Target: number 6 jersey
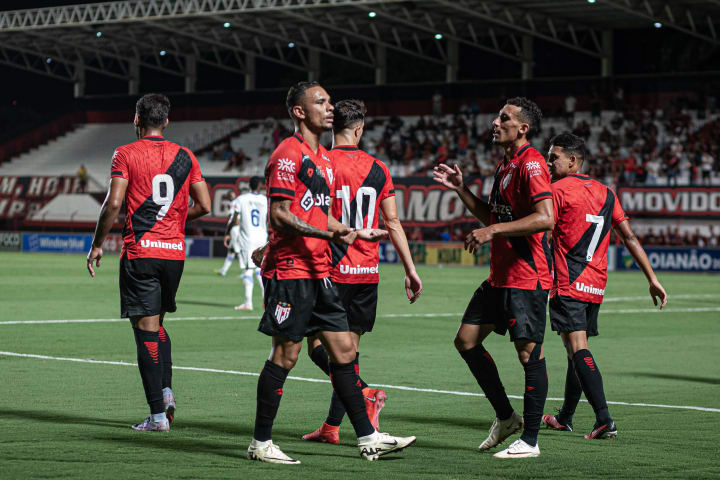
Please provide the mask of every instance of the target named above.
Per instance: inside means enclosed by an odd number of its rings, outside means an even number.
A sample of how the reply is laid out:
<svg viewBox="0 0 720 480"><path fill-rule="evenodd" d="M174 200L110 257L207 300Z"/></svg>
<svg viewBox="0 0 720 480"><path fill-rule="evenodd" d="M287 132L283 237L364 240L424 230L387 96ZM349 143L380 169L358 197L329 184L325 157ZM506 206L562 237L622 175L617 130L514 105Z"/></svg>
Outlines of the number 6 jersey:
<svg viewBox="0 0 720 480"><path fill-rule="evenodd" d="M616 194L608 187L582 174L571 174L551 184L556 222L552 236L555 267L555 276L551 296L560 295L591 303L602 303L607 279L607 254L609 243L609 230L628 218L622 208Z"/></svg>
<svg viewBox="0 0 720 480"><path fill-rule="evenodd" d="M117 148L112 158L111 177L125 178L128 182L125 198L125 223L123 232L124 242L121 253L127 255L127 259L152 258L172 260L185 260L184 230L187 217L190 184L203 181L201 171L197 160L191 151L161 137L149 136Z"/></svg>
<svg viewBox="0 0 720 480"><path fill-rule="evenodd" d="M332 216L347 226L355 229L378 228L379 209L381 201L395 194L389 170L385 164L354 146L337 146L329 152L336 170L335 189L335 197L332 204ZM378 283L379 243L356 240L351 246L331 244L332 260L331 278L334 282L355 284L362 283Z"/></svg>

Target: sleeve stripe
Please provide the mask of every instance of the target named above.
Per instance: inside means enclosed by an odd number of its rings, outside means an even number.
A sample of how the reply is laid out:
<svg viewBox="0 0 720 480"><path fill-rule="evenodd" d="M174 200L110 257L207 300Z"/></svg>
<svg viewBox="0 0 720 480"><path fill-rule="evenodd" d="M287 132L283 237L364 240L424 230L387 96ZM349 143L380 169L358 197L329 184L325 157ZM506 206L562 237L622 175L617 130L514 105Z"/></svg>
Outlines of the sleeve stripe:
<svg viewBox="0 0 720 480"><path fill-rule="evenodd" d="M390 195L394 195L395 194L395 190L394 188L390 190L389 190L388 194Z"/></svg>
<svg viewBox="0 0 720 480"><path fill-rule="evenodd" d="M270 195L281 195L288 196L294 199L295 193L293 190L281 188L270 188Z"/></svg>
<svg viewBox="0 0 720 480"><path fill-rule="evenodd" d="M547 191L545 192L541 192L533 196L530 198L534 200L540 197L550 196L551 198L552 194L552 193Z"/></svg>
<svg viewBox="0 0 720 480"><path fill-rule="evenodd" d="M113 171L112 170L111 175L117 175L122 176L123 174L123 172L121 171Z"/></svg>

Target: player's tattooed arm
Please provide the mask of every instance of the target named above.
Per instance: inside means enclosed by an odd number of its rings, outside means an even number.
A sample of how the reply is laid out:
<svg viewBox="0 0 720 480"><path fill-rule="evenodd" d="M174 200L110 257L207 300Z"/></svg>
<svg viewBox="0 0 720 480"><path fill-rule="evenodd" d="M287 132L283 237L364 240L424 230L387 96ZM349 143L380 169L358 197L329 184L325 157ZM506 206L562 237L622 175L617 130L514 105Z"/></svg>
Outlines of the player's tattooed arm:
<svg viewBox="0 0 720 480"><path fill-rule="evenodd" d="M301 236L320 238L338 243L351 244L354 240L357 234L353 231L348 229L334 231L324 230L313 226L302 220L290 212L291 200L282 198L271 198L270 211L270 223L273 228L287 234Z"/></svg>
<svg viewBox="0 0 720 480"><path fill-rule="evenodd" d="M470 191L470 189L464 184L462 172L456 163L451 169L448 165L441 164L434 168L433 175L433 180L450 189L456 191L459 197L468 210L479 220L485 225L490 225L490 208L488 203L482 200Z"/></svg>

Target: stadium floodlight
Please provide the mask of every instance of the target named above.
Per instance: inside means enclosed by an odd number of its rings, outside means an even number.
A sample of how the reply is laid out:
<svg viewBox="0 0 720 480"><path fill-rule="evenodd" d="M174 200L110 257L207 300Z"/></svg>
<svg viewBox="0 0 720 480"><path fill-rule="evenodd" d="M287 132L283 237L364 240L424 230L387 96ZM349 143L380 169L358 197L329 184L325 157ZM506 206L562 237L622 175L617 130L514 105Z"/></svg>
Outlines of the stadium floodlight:
<svg viewBox="0 0 720 480"><path fill-rule="evenodd" d="M438 34L435 34L434 38L437 40L441 40L443 37L444 36L440 33L436 33Z"/></svg>
<svg viewBox="0 0 720 480"><path fill-rule="evenodd" d="M596 0L587 0L588 2L588 3L592 4L596 3Z"/></svg>
<svg viewBox="0 0 720 480"><path fill-rule="evenodd" d="M229 22L225 22L223 25L224 28L229 28L231 25L231 23Z"/></svg>
<svg viewBox="0 0 720 480"><path fill-rule="evenodd" d="M661 28L663 26L661 22L656 22L653 24L655 28Z"/></svg>
<svg viewBox="0 0 720 480"><path fill-rule="evenodd" d="M46 57L46 63L50 64L51 62L52 64L52 58L48 57L47 59Z"/></svg>
<svg viewBox="0 0 720 480"><path fill-rule="evenodd" d="M368 13L368 17L373 18L374 18L378 15L377 14L375 11L371 11Z"/></svg>
<svg viewBox="0 0 720 480"><path fill-rule="evenodd" d="M289 48L293 48L295 47L295 43L293 42L289 42L288 45Z"/></svg>
<svg viewBox="0 0 720 480"><path fill-rule="evenodd" d="M96 37L99 38L102 36L102 32L100 31L99 30L96 34Z"/></svg>
<svg viewBox="0 0 720 480"><path fill-rule="evenodd" d="M168 53L164 50L162 50L158 53L162 56L164 56Z"/></svg>

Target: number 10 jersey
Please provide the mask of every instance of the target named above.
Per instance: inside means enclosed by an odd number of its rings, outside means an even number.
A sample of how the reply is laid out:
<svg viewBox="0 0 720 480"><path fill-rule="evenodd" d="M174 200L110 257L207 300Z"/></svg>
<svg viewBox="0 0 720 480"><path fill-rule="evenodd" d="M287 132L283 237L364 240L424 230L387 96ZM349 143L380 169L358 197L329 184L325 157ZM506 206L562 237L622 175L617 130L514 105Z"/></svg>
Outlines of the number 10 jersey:
<svg viewBox="0 0 720 480"><path fill-rule="evenodd" d="M609 230L628 218L622 208L616 194L608 187L582 174L571 174L551 184L555 221L552 237L555 272L551 296L560 295L591 303L602 303L607 279L607 253L610 239Z"/></svg>
<svg viewBox="0 0 720 480"><path fill-rule="evenodd" d="M151 258L174 260L185 260L184 230L187 217L190 184L203 181L201 171L197 160L191 151L161 137L144 137L134 142L117 148L113 156L110 176L127 179L128 183L125 199L126 213L123 233L124 241L120 256L126 255L128 259Z"/></svg>
<svg viewBox="0 0 720 480"><path fill-rule="evenodd" d="M354 146L336 146L330 153L336 172L335 195L332 205L332 216L346 226L357 229L370 228L378 228L378 224L380 203L385 199L395 195L393 184L388 167L382 162ZM355 284L364 283L378 283L379 248L378 243L356 240L351 246L331 244L332 262L331 278L334 282Z"/></svg>

